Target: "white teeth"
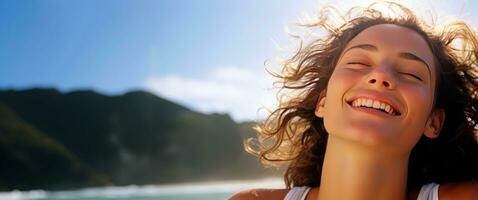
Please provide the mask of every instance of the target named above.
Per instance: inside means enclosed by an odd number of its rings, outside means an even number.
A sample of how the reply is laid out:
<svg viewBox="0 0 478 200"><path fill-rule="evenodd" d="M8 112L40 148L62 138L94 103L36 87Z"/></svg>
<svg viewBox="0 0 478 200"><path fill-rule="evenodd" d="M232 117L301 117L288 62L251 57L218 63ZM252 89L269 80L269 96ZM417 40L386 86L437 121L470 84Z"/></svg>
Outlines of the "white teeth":
<svg viewBox="0 0 478 200"><path fill-rule="evenodd" d="M380 105L381 103L377 101L373 101L373 108L378 109L380 108Z"/></svg>
<svg viewBox="0 0 478 200"><path fill-rule="evenodd" d="M352 106L357 107L365 106L366 107L383 110L384 111L388 113L388 114L395 115L396 112L393 110L391 106L383 102L382 102L375 100L363 98L358 98L352 102Z"/></svg>
<svg viewBox="0 0 478 200"><path fill-rule="evenodd" d="M386 112L391 113L391 107L388 105L386 105L385 110Z"/></svg>
<svg viewBox="0 0 478 200"><path fill-rule="evenodd" d="M367 100L366 101L366 106L368 107L372 107L373 103L373 100L369 99Z"/></svg>

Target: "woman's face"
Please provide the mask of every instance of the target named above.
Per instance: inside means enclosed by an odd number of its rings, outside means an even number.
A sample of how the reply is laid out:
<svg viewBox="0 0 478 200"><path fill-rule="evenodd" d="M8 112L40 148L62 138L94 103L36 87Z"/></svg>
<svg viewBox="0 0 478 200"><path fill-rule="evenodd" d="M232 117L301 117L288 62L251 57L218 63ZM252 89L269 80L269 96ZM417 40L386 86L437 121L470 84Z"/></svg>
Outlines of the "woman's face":
<svg viewBox="0 0 478 200"><path fill-rule="evenodd" d="M381 24L369 27L360 33L350 41L344 49L330 78L327 89L325 100L317 103L316 116L323 117L326 130L331 135L372 145L384 147L401 153L410 151L427 128L433 122L437 122L437 117L432 110L432 104L436 79L434 59L433 55L425 40L416 32L411 29L391 24ZM438 131L442 124L438 124Z"/></svg>

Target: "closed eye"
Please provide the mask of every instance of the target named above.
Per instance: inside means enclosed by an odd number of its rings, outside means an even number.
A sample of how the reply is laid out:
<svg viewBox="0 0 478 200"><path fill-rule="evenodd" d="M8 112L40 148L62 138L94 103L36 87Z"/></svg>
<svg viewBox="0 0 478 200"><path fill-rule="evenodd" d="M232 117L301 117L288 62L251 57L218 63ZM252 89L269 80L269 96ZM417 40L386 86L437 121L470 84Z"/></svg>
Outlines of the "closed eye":
<svg viewBox="0 0 478 200"><path fill-rule="evenodd" d="M369 65L359 62L349 62L346 64L351 65L358 65L369 66Z"/></svg>
<svg viewBox="0 0 478 200"><path fill-rule="evenodd" d="M423 81L419 76L415 75L416 74L402 72L401 74L403 74L414 78L420 81Z"/></svg>

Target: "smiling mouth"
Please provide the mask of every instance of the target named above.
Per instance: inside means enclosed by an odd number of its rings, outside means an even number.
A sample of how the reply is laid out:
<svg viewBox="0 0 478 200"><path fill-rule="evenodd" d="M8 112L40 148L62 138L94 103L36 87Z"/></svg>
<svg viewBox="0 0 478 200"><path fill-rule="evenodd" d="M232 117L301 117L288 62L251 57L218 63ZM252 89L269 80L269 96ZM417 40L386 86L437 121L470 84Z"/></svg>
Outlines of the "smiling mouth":
<svg viewBox="0 0 478 200"><path fill-rule="evenodd" d="M365 98L358 98L354 100L347 102L349 105L355 108L367 108L376 110L392 116L397 116L401 115L400 112L399 112L390 105L384 102L379 101L377 100Z"/></svg>

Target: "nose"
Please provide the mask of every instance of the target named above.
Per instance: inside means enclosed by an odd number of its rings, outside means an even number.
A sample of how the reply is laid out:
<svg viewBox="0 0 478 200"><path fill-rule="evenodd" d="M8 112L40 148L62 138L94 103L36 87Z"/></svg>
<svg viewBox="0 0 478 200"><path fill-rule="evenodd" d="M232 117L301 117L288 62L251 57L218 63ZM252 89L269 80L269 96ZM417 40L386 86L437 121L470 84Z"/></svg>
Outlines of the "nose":
<svg viewBox="0 0 478 200"><path fill-rule="evenodd" d="M375 78L372 78L368 80L368 83L374 85L380 85L380 80L379 80ZM384 87L389 88L391 88L391 82L387 80L381 80L382 83L381 83Z"/></svg>
<svg viewBox="0 0 478 200"><path fill-rule="evenodd" d="M367 77L367 81L368 85L375 87L383 87L388 89L392 89L395 88L395 81L393 80L393 76L391 76L391 74L388 69L384 69L381 67L377 67L371 72L370 76Z"/></svg>

